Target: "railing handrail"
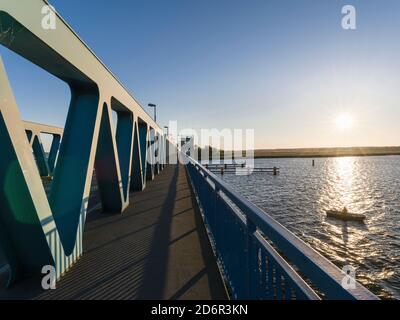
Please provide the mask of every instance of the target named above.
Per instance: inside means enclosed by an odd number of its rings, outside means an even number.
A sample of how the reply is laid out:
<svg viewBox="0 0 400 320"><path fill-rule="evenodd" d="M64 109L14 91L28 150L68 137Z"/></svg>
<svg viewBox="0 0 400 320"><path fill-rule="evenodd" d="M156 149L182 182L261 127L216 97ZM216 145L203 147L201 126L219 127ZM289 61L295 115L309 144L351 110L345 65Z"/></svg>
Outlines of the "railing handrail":
<svg viewBox="0 0 400 320"><path fill-rule="evenodd" d="M359 283L357 281L355 288L347 290L342 286L342 282L345 275L343 271L341 270L330 261L312 248L274 219L267 213L248 200L243 196L234 191L229 185L206 168L200 163L187 155L183 155L189 161L200 169L203 173L205 178L208 177L215 185L220 190L234 203L259 230L271 240L275 247L279 249L292 264L299 268L300 272L308 278L321 290L330 298L335 299L379 300L379 298Z"/></svg>

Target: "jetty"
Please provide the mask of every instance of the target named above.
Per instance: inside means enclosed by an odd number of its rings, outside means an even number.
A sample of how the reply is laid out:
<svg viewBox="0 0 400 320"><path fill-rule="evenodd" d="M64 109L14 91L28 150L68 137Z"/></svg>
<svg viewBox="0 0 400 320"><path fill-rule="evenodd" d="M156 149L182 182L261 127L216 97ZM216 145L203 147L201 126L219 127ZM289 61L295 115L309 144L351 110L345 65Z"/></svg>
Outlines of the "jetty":
<svg viewBox="0 0 400 320"><path fill-rule="evenodd" d="M228 164L205 164L204 166L211 172L223 175L226 174L246 174L261 173L265 173L274 175L278 175L280 172L280 168L276 167L255 167L249 166L245 164L239 164L232 163Z"/></svg>

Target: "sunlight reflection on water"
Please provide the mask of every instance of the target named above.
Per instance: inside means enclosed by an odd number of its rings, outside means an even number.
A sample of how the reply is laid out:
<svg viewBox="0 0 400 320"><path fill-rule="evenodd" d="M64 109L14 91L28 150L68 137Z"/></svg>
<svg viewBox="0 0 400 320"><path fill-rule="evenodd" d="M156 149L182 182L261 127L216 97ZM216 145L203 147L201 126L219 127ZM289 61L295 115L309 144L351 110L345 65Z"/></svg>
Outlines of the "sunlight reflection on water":
<svg viewBox="0 0 400 320"><path fill-rule="evenodd" d="M273 216L274 218L340 267L350 264L357 268L357 279L380 297L400 299L400 223L400 156L388 156L386 157L353 157L316 159L316 167L311 167L311 159L256 159L256 167L281 167L281 173L277 176L257 173L246 177L226 174L223 178L251 201ZM346 207L350 212L365 214L367 218L364 224L356 222L344 222L326 217L326 209L342 209Z"/></svg>

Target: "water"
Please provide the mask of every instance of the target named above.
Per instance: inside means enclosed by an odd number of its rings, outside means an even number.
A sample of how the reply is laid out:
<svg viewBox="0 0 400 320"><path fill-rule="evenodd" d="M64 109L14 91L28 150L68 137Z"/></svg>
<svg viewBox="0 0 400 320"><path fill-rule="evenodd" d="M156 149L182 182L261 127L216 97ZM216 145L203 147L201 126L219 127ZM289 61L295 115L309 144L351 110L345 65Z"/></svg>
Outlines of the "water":
<svg viewBox="0 0 400 320"><path fill-rule="evenodd" d="M380 297L386 299L400 299L400 156L387 156L383 157L358 157L324 158L315 159L315 167L312 167L312 159L255 159L255 167L271 167L276 166L280 168L280 175L274 176L270 174L258 173L248 176L224 175L223 179L238 191L319 252L341 268L349 264L357 268L356 274L357 280ZM350 212L366 214L367 218L365 224L339 221L326 217L325 209L342 209L345 205Z"/></svg>

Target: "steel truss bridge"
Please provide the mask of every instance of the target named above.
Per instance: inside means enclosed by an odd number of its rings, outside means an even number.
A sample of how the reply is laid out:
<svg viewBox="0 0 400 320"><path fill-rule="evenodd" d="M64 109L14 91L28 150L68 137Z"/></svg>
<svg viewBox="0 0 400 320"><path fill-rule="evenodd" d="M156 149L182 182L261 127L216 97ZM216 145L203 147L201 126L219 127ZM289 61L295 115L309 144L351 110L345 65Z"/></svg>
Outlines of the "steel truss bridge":
<svg viewBox="0 0 400 320"><path fill-rule="evenodd" d="M203 297L214 298L229 297L223 291L222 278L229 289L231 298L254 299L377 299L374 295L357 282L355 288L346 289L341 285L345 275L335 266L258 208L236 193L218 177L193 159L180 155L186 166L170 164L177 158L177 149L167 138L162 129L144 110L116 78L57 13L55 30L42 29L42 8L49 3L42 0L0 0L1 44L66 83L72 92L65 128L59 128L22 121L2 60L0 60L0 245L9 266L8 279L9 292L48 265L54 266L60 285L60 297L82 297L93 291L92 297L109 297L111 291L98 289L109 280L111 287L118 279L121 287L127 285L125 298L140 297L155 298L145 294L133 295L135 288L130 286L125 263L129 263L142 254L147 242L151 241L147 270L143 278L153 292L160 291L156 298ZM100 233L91 233L88 252L83 247L85 225L92 181L95 172L103 212L112 214ZM107 254L97 253L96 241L100 242L108 239L108 254L125 267L117 276L94 262L97 254L106 262ZM144 211L157 227L152 236L137 236L149 226L141 227L141 223L149 222L140 216ZM146 188L146 184L152 185L145 195L151 197L131 204L131 191L139 192ZM199 216L203 223L169 241L176 231L194 223ZM48 155L43 151L42 133L53 135L53 141ZM208 286L190 290L205 274L209 277ZM127 239L131 239L132 248L138 247L137 255L128 250L123 254ZM51 177L51 189L48 195L43 185L43 177ZM112 111L117 114L117 127L113 128ZM153 181L158 174L162 189L157 189L157 179ZM154 207L150 206L161 199L166 202ZM137 230L123 236L125 228ZM99 228L94 221L89 230ZM189 238L193 231L200 237ZM165 282L169 278L167 288L159 284ZM172 267L166 270L165 263L170 263ZM172 249L178 242L180 250ZM180 283L187 276L187 284ZM86 267L78 272L80 264ZM220 274L216 277L217 263ZM190 213L189 219L181 215ZM213 262L208 258L212 252ZM98 219L107 219L101 214Z"/></svg>
<svg viewBox="0 0 400 320"><path fill-rule="evenodd" d="M162 129L151 118L113 75L57 14L57 28L53 30L42 29L42 9L46 2L29 0L17 1L1 1L0 3L0 16L2 31L1 42L4 46L37 65L69 85L72 97L64 130L29 123L24 125L10 86L4 66L0 60L0 142L2 153L0 160L0 180L3 186L0 191L2 244L11 268L10 284L22 275L38 269L45 265L55 265L58 278L71 267L82 253L82 235L93 172L95 168L104 211L122 212L129 206L129 190L141 190L145 187L147 178L152 179L162 169L166 159L166 138ZM48 161L44 158L39 132L49 133L55 136ZM52 175L54 169L54 177L50 194L48 199L42 185L41 175ZM112 129L112 110L118 114L118 124L115 136ZM30 145L31 143L38 162L39 172ZM56 156L58 164L54 168Z"/></svg>

